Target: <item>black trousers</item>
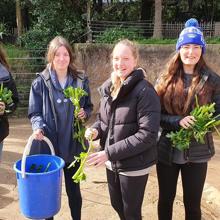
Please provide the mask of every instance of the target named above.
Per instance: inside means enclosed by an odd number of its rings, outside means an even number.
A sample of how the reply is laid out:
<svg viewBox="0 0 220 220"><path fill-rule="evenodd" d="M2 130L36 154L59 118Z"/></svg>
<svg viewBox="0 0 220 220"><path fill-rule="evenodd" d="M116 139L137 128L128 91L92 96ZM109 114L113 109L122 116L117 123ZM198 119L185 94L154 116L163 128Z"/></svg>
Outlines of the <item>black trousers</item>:
<svg viewBox="0 0 220 220"><path fill-rule="evenodd" d="M111 203L113 207L118 214L121 220L140 220L142 219L141 212L142 202L143 204L144 193L148 177L148 174L143 176L136 176L134 177L121 175L117 174L112 171L108 169L106 169L108 185L110 196Z"/></svg>
<svg viewBox="0 0 220 220"><path fill-rule="evenodd" d="M72 177L78 168L80 164L76 164L76 166L69 169L67 168L69 165L70 164L66 164L66 165L64 168L64 174L66 191L68 198L69 205L71 213L72 219L75 220L80 220L81 218L82 196L81 198L80 185L75 183L74 184ZM53 220L53 217L49 218L45 219L47 220Z"/></svg>
<svg viewBox="0 0 220 220"><path fill-rule="evenodd" d="M207 172L207 162L203 163L198 163L176 164L172 164L171 166L160 163L157 164L157 172L159 188L158 214L158 220L171 220L172 218L173 203L175 198L176 193L177 183L179 172L181 172L183 192L183 199L185 210L185 220L201 220L201 200L202 194Z"/></svg>

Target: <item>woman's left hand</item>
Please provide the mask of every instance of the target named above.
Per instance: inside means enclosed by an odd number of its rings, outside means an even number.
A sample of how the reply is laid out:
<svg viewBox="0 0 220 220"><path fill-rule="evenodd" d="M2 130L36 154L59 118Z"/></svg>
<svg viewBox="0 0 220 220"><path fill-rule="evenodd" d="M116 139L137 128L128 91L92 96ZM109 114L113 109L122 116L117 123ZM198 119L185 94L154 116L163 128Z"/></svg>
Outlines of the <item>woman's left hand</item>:
<svg viewBox="0 0 220 220"><path fill-rule="evenodd" d="M92 154L88 156L87 162L89 165L90 166L95 165L93 166L97 167L105 163L108 159L107 155L106 155L105 151L98 151L100 152L92 153Z"/></svg>
<svg viewBox="0 0 220 220"><path fill-rule="evenodd" d="M82 120L86 118L86 113L83 108L80 108L78 115L78 118Z"/></svg>

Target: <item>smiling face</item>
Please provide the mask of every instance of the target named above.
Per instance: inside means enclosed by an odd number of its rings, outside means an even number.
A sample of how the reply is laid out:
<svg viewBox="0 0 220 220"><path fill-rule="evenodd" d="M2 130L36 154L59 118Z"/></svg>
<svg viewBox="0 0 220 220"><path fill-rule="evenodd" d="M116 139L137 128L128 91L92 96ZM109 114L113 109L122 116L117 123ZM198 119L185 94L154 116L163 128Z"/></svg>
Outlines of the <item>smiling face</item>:
<svg viewBox="0 0 220 220"><path fill-rule="evenodd" d="M70 56L68 51L64 46L60 46L56 51L54 55L53 62L53 68L57 71L55 72L67 73L67 71L70 61Z"/></svg>
<svg viewBox="0 0 220 220"><path fill-rule="evenodd" d="M183 63L183 67L188 68L194 69L195 66L198 62L199 61L202 54L202 49L200 45L192 44L185 44L187 45L183 45L180 49L180 56L181 60Z"/></svg>
<svg viewBox="0 0 220 220"><path fill-rule="evenodd" d="M134 70L137 65L137 58L135 58L130 47L123 44L117 44L114 49L113 52L113 69L117 76L123 81L127 78L128 75Z"/></svg>

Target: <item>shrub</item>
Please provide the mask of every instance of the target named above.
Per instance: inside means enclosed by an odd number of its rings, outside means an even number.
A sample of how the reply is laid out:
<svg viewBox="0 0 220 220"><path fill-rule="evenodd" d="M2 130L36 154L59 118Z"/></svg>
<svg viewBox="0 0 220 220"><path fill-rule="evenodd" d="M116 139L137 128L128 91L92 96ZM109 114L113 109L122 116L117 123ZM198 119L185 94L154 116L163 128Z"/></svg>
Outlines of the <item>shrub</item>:
<svg viewBox="0 0 220 220"><path fill-rule="evenodd" d="M104 31L104 32L97 36L96 42L101 43L114 43L121 39L122 39L126 38L130 40L134 40L136 41L144 39L144 37L140 34L138 30L134 28L133 28L115 27L113 28L109 28Z"/></svg>

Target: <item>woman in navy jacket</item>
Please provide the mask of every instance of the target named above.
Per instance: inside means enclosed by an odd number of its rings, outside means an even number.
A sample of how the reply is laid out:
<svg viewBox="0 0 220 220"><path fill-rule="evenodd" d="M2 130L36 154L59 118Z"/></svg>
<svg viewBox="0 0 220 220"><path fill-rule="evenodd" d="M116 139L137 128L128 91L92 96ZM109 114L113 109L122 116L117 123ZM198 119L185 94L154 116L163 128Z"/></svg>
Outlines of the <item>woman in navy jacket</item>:
<svg viewBox="0 0 220 220"><path fill-rule="evenodd" d="M15 83L9 70L9 66L4 53L1 47L0 48L0 85L2 85L3 83L3 88L7 88L12 91L12 97L13 103L9 104L11 105L6 105L4 102L0 101L0 161L1 159L2 152L3 146L3 140L8 136L9 132L9 128L8 117L7 118L8 113L4 110L9 110L9 113L12 113L16 109L18 101L19 101L18 96L18 95Z"/></svg>
<svg viewBox="0 0 220 220"><path fill-rule="evenodd" d="M156 163L157 157L156 142L160 118L160 106L159 99L154 89L150 83L144 79L144 72L142 68L137 68L138 58L138 51L135 45L128 40L122 40L114 47L112 55L113 71L111 78L106 81L100 88L101 101L100 102L100 108L97 121L86 132L86 137L100 138L101 151L90 155L88 164L98 166L104 163L106 164L107 177L111 203L118 214L121 220L142 220L141 209L146 184L148 178L149 168Z"/></svg>
<svg viewBox="0 0 220 220"><path fill-rule="evenodd" d="M33 82L31 88L29 102L29 110L28 114L32 124L33 134L36 140L42 140L43 135L47 136L53 144L56 154L57 155L64 159L66 164L64 168L64 173L67 196L68 196L71 215L74 220L81 220L81 211L82 201L79 184L73 182L72 177L78 168L79 164L68 169L69 164L74 160L74 156L78 156L83 150L81 144L73 138L74 130L73 126L74 118L74 107L69 99L64 96L63 90L69 86L76 87L80 85L88 94L88 96L83 97L80 101L81 108L78 117L82 120L86 120L91 114L93 106L91 102L88 80L81 72L77 71L76 67L73 61L73 56L71 47L67 41L63 37L57 36L50 42L47 55L48 65L43 72L39 73L37 78ZM38 144L34 143L32 149L32 153L47 153L49 147L45 147L42 143Z"/></svg>

